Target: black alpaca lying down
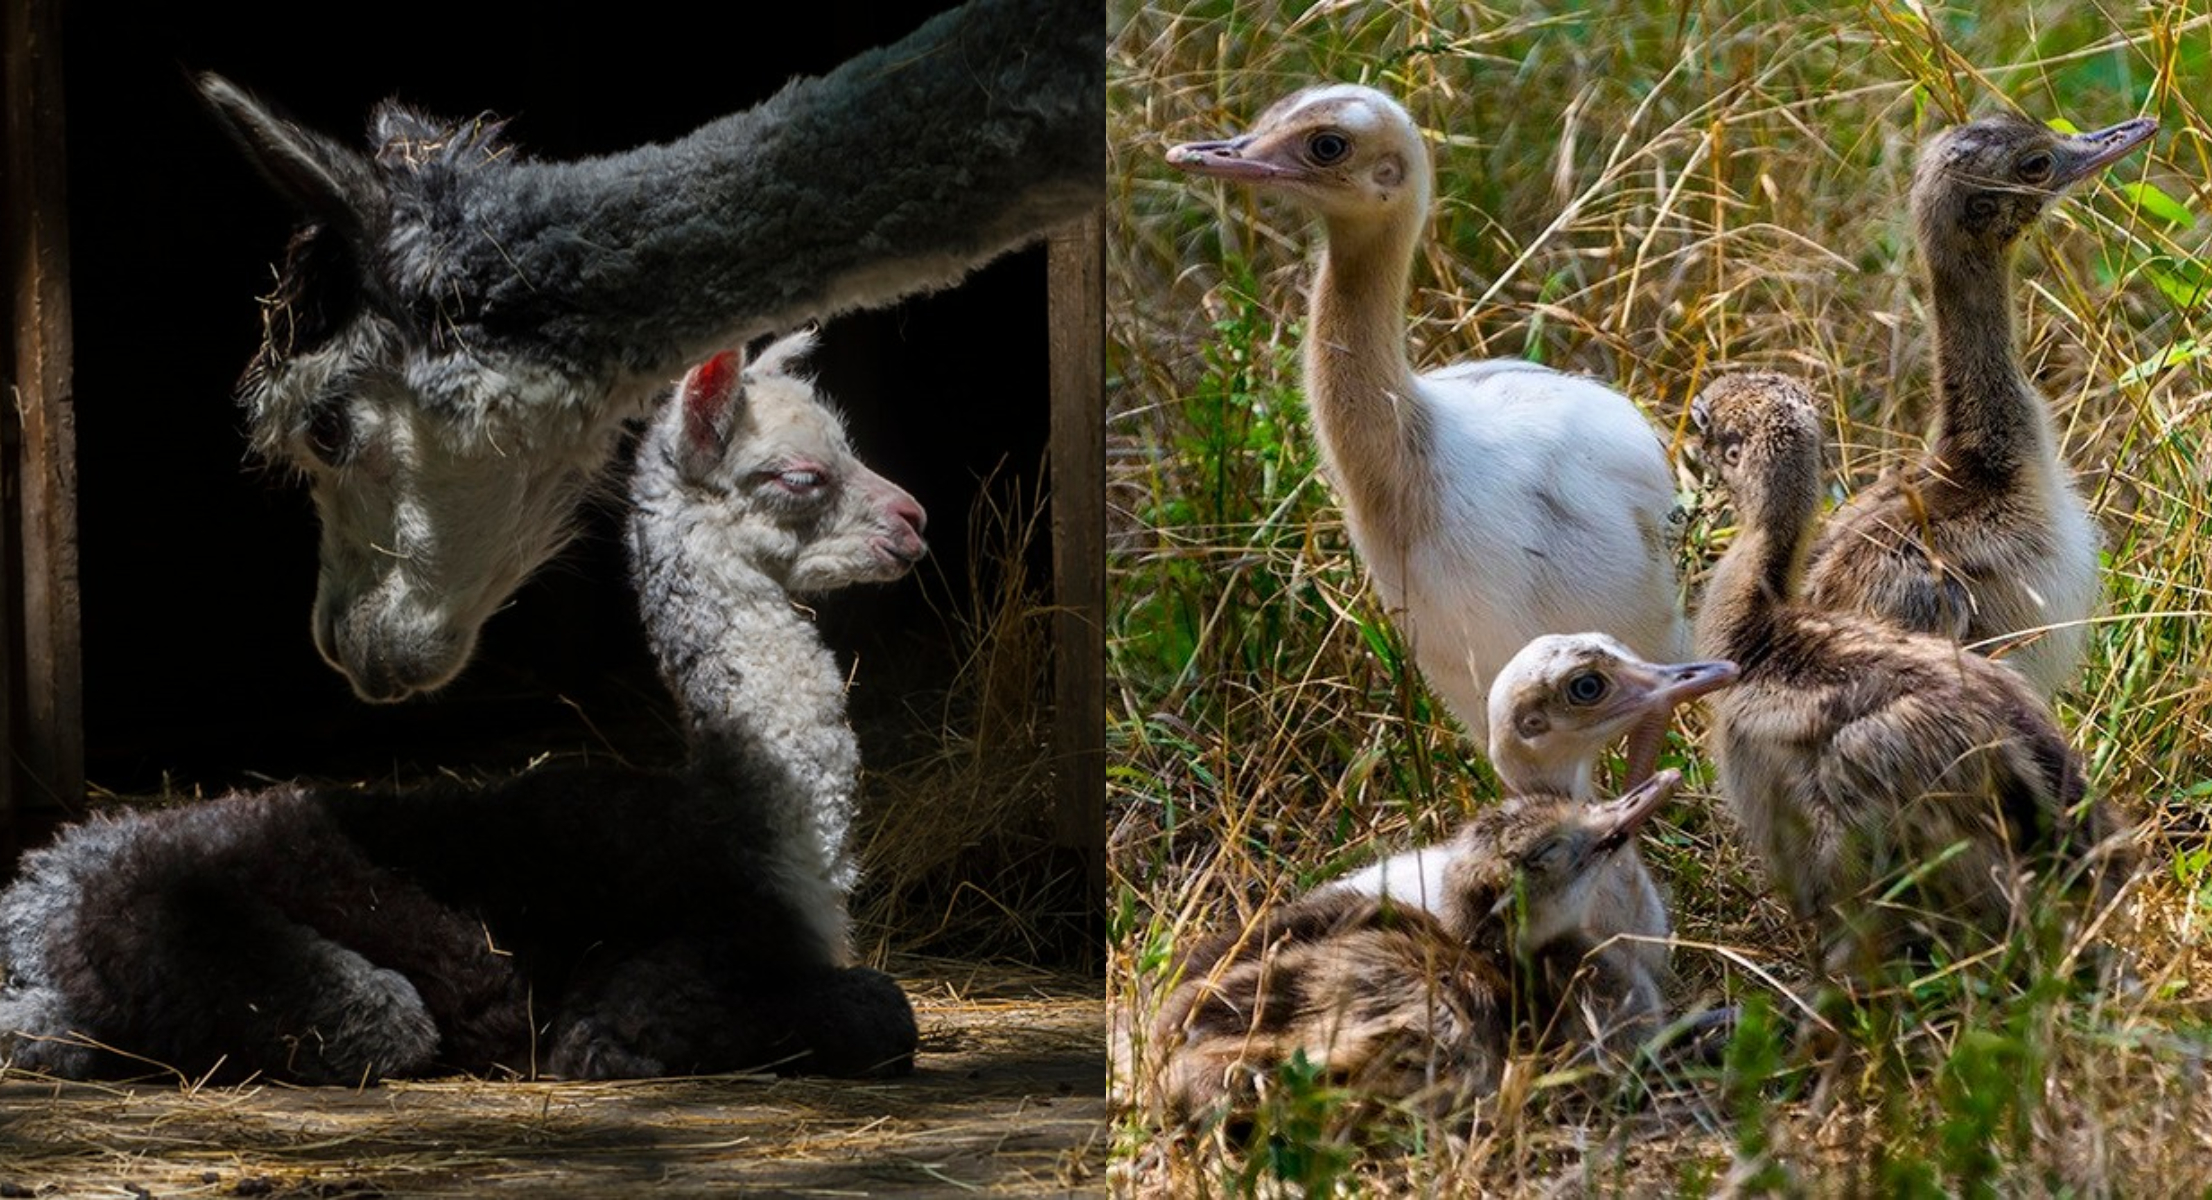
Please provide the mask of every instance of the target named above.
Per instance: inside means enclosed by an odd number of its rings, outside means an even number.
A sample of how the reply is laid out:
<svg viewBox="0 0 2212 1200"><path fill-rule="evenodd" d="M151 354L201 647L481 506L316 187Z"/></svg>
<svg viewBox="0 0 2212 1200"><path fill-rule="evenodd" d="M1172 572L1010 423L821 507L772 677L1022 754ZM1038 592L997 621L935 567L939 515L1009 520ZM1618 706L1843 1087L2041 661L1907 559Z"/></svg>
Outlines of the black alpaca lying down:
<svg viewBox="0 0 2212 1200"><path fill-rule="evenodd" d="M777 342L750 371L731 355L696 369L641 443L632 487L631 562L651 640L691 727L691 761L674 773L587 766L544 768L492 786L361 793L295 787L82 823L26 858L21 878L0 896L0 1048L15 1066L74 1077L144 1074L150 1062L218 1080L262 1076L319 1084L454 1070L536 1072L592 1078L759 1069L845 1075L898 1074L910 1069L917 1033L909 1002L887 975L847 964L845 901L855 874L845 848L859 757L844 715L844 677L790 594L900 576L923 554L919 505L854 459L836 417L788 366L810 344L804 334Z"/></svg>

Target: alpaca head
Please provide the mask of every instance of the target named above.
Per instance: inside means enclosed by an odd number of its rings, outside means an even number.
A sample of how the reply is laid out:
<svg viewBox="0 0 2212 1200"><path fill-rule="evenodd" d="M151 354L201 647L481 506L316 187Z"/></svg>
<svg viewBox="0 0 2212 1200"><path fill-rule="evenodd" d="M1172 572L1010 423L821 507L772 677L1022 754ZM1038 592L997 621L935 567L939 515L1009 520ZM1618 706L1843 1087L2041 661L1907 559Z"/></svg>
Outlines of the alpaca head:
<svg viewBox="0 0 2212 1200"><path fill-rule="evenodd" d="M840 418L794 365L814 345L811 331L782 337L749 364L741 352L727 351L691 370L640 446L632 491L637 511L633 545L640 554L681 554L689 571L757 572L791 593L821 592L854 583L893 580L905 574L924 554L925 513L911 495L861 463L850 447Z"/></svg>
<svg viewBox="0 0 2212 1200"><path fill-rule="evenodd" d="M312 632L318 649L368 701L394 701L444 685L466 664L481 625L530 573L565 543L577 503L612 451L621 416L602 401L613 379L456 334L455 312L414 298L433 293L443 247L428 236L430 197L450 198L471 170L490 169L504 153L495 123L478 121L446 129L389 104L377 115L373 159L282 119L218 76L205 75L199 87L210 108L273 185L302 215L273 294L264 300L264 339L239 386L257 452L305 477L321 520L321 554Z"/></svg>
<svg viewBox="0 0 2212 1200"><path fill-rule="evenodd" d="M793 81L765 103L712 120L676 140L563 163L531 162L500 139L498 121L432 122L389 103L378 111L366 153L289 123L215 75L197 81L209 110L300 216L297 233L265 315L265 339L240 389L258 448L308 478L324 530L315 630L318 646L368 700L394 700L442 685L463 667L479 626L562 541L584 480L611 463L620 429L681 366L767 331L952 285L970 270L1094 209L1101 198L1102 31L1080 0L968 0L891 45L858 54L823 77Z"/></svg>

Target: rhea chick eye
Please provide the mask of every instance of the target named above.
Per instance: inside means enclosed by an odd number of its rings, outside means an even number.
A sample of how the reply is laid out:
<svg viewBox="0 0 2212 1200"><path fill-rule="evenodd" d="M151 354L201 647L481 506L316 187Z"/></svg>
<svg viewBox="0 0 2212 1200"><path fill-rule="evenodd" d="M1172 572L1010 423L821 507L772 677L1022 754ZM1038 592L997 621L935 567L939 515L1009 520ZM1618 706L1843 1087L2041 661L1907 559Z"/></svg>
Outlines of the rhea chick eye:
<svg viewBox="0 0 2212 1200"><path fill-rule="evenodd" d="M2031 183L2040 183L2051 176L2055 163L2055 157L2048 151L2037 151L2024 157L2019 164L2017 170L2020 178Z"/></svg>
<svg viewBox="0 0 2212 1200"><path fill-rule="evenodd" d="M1559 838L1551 838L1532 849L1523 860L1525 868L1541 871L1548 870L1556 866L1563 854L1564 843Z"/></svg>
<svg viewBox="0 0 2212 1200"><path fill-rule="evenodd" d="M1609 687L1603 676L1595 672L1584 672L1573 677L1566 683L1565 692L1570 703L1581 705L1592 704L1603 698Z"/></svg>
<svg viewBox="0 0 2212 1200"><path fill-rule="evenodd" d="M1316 162L1325 165L1334 163L1345 157L1351 148L1349 140L1341 134L1330 131L1323 131L1312 135L1307 144L1308 155Z"/></svg>

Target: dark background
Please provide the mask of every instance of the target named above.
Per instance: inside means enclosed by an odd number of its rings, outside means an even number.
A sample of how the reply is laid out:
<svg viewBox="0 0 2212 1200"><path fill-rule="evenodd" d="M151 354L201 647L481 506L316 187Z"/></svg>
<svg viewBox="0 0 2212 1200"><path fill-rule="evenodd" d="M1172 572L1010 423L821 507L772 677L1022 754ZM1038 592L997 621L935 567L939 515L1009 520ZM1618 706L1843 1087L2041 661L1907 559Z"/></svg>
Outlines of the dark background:
<svg viewBox="0 0 2212 1200"><path fill-rule="evenodd" d="M187 72L212 68L308 124L360 144L371 106L392 95L436 116L506 115L510 141L540 159L585 156L668 138L766 97L794 75L822 73L859 50L899 39L944 4L816 3L776 9L779 37L706 6L641 3L591 7L569 21L521 5L405 2L341 8L263 2L186 5L127 0L70 4L65 32L88 778L95 789L217 791L273 778L388 779L440 768L515 768L541 752L614 751L655 762L677 752L668 708L637 633L610 503L591 516L584 535L488 624L472 667L442 694L396 706L363 705L314 651L309 634L318 527L305 488L248 458L232 385L259 341L256 296L268 291L293 219L197 105ZM924 593L961 602L968 510L987 474L1034 482L1048 431L1045 255L1035 248L996 262L958 289L827 324L815 362L824 389L843 406L861 457L915 494L930 513L930 579L841 594L823 605L826 635L861 660L855 702L871 767L900 758L890 739L919 737L955 664L953 636ZM1030 555L1037 580L1050 580L1046 545Z"/></svg>

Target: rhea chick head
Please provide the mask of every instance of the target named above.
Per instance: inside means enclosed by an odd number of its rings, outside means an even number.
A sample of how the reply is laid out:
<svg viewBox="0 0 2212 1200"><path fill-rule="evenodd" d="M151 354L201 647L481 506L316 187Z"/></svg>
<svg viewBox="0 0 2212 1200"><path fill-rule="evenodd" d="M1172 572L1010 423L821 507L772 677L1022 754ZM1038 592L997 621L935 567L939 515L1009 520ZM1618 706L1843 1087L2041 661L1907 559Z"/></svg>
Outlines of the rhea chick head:
<svg viewBox="0 0 2212 1200"><path fill-rule="evenodd" d="M1445 877L1450 906L1458 910L1447 915L1447 926L1477 931L1507 917L1518 903L1519 919L1507 925L1520 951L1532 951L1590 924L1591 907L1608 893L1600 884L1614 855L1632 842L1647 820L1673 796L1681 780L1680 773L1671 769L1657 773L1611 802L1594 805L1556 794L1518 797L1477 817L1461 834L1459 849Z"/></svg>
<svg viewBox="0 0 2212 1200"><path fill-rule="evenodd" d="M1167 162L1192 174L1234 181L1288 195L1331 220L1358 220L1411 206L1425 211L1430 191L1430 161L1419 129L1403 107L1383 93L1362 85L1339 84L1304 89L1273 104L1245 133L1232 139L1179 144L1168 151Z"/></svg>
<svg viewBox="0 0 2212 1200"><path fill-rule="evenodd" d="M1659 665L1645 661L1612 636L1594 633L1548 635L1532 640L1509 661L1493 682L1489 695L1490 755L1502 781L1515 794L1549 792L1584 800L1592 797L1594 765L1606 748L1624 736L1630 737L1630 781L1638 781L1649 775L1674 708L1728 684L1737 676L1736 665L1721 660Z"/></svg>
<svg viewBox="0 0 2212 1200"><path fill-rule="evenodd" d="M2001 253L2021 236L2059 196L2079 182L2119 161L2154 135L2159 126L2154 119L2138 118L2087 133L2065 133L2007 111L1945 130L1927 143L1917 161L1911 200L1922 246L1932 255L1966 252Z"/></svg>

